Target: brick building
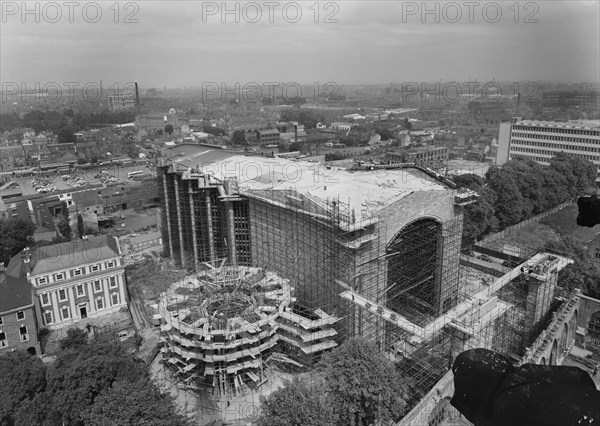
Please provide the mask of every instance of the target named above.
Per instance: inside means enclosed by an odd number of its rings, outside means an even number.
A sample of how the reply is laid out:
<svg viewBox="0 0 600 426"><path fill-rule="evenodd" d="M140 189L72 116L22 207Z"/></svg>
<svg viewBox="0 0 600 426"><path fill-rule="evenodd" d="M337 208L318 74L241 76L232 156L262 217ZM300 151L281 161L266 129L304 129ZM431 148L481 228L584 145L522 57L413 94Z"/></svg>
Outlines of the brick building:
<svg viewBox="0 0 600 426"><path fill-rule="evenodd" d="M41 352L38 336L38 332L36 314L34 307L34 301L32 287L26 278L7 275L1 278L0 283L0 354L7 351L22 350L26 350L33 355L37 354Z"/></svg>

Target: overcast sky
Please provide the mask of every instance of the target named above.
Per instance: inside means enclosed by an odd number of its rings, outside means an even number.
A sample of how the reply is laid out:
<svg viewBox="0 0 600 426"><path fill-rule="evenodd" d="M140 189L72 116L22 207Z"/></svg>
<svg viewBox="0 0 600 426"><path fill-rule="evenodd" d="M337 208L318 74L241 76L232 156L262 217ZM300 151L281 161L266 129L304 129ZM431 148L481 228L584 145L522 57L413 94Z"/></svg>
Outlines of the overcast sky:
<svg viewBox="0 0 600 426"><path fill-rule="evenodd" d="M118 18L110 0L97 2L103 15L94 23L97 10L89 4L83 17L84 0L75 6L70 21L69 8L60 1L51 6L38 5L40 23L36 22L35 3L27 4L33 13L24 15L20 2L2 2L2 20L0 32L0 69L2 82L95 82L100 80L104 83L138 81L145 87L201 86L203 82L336 82L341 84L422 81L465 81L470 79L507 81L550 80L573 82L600 80L600 1L554 1L522 2L515 8L512 1L480 2L470 10L467 2L459 1L443 9L444 3L438 2L439 13L425 14L420 2L386 1L344 1L321 2L310 10L313 1L302 1L302 15L297 22L294 2L279 1L280 6L274 8L272 23L269 5L261 1L254 3L261 8L262 16L257 16L257 8L240 1L238 14L221 15L221 2L140 1L121 4ZM433 11L437 4L431 1L427 7Z"/></svg>

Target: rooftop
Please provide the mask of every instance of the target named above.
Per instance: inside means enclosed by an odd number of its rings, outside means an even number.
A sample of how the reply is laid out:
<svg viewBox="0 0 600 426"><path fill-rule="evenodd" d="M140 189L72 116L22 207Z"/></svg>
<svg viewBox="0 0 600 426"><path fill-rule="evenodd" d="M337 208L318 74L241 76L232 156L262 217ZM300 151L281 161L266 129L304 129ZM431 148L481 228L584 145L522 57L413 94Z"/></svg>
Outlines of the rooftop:
<svg viewBox="0 0 600 426"><path fill-rule="evenodd" d="M85 239L78 239L68 242L39 247L31 252L25 249L11 259L5 273L14 277L26 277L28 271L32 274L40 274L60 270L79 265L113 258L119 256L120 251L116 239L107 235L90 236ZM29 258L29 262L25 261Z"/></svg>
<svg viewBox="0 0 600 426"><path fill-rule="evenodd" d="M531 120L522 120L515 123L518 125L526 125L544 127L564 128L581 129L600 129L600 120L583 120L564 122L543 121Z"/></svg>
<svg viewBox="0 0 600 426"><path fill-rule="evenodd" d="M0 281L0 312L5 312L27 306L32 304L32 298L31 285L26 278L15 277L7 275Z"/></svg>
<svg viewBox="0 0 600 426"><path fill-rule="evenodd" d="M383 208L418 191L436 191L449 190L449 188L420 171L413 168L370 171L351 171L335 168L326 168L318 164L300 161L287 160L281 158L249 157L238 155L231 155L209 163L199 161L196 165L188 164L192 167L223 181L232 178L236 179L241 193L260 192L267 195L269 191L291 191L301 195L319 205L326 208L328 200L339 200L349 205L355 212L357 220L366 219L372 212ZM196 158L202 160L202 155Z"/></svg>

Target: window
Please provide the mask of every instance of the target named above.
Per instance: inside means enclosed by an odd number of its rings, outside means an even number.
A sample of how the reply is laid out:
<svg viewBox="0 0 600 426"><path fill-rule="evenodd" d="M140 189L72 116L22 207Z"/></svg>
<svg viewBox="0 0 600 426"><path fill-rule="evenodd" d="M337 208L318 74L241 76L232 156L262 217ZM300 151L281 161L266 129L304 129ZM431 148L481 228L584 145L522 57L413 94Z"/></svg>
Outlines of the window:
<svg viewBox="0 0 600 426"><path fill-rule="evenodd" d="M117 286L116 279L115 277L110 277L110 286L111 288L115 288Z"/></svg>
<svg viewBox="0 0 600 426"><path fill-rule="evenodd" d="M81 269L77 269L73 271L74 276L80 276L82 274Z"/></svg>
<svg viewBox="0 0 600 426"><path fill-rule="evenodd" d="M106 262L106 268L109 268L114 266L114 262L112 261L108 262Z"/></svg>
<svg viewBox="0 0 600 426"><path fill-rule="evenodd" d="M44 314L44 320L45 324L51 324L53 321L52 316L52 312L50 311L45 311Z"/></svg>
<svg viewBox="0 0 600 426"><path fill-rule="evenodd" d="M18 311L16 314L17 321L18 320L24 320L25 318L25 316L24 311Z"/></svg>
<svg viewBox="0 0 600 426"><path fill-rule="evenodd" d="M39 285L40 284L45 284L47 281L45 277L43 278L38 278L37 280Z"/></svg>
<svg viewBox="0 0 600 426"><path fill-rule="evenodd" d="M55 280L58 280L56 281L64 279L64 274L62 273L57 274L55 276Z"/></svg>
<svg viewBox="0 0 600 426"><path fill-rule="evenodd" d="M94 266L90 266L92 267L90 268L92 272L95 272L99 270L99 266L97 265L92 265Z"/></svg>
<svg viewBox="0 0 600 426"><path fill-rule="evenodd" d="M50 304L49 295L47 294L42 294L41 297L41 301L43 306L48 305Z"/></svg>
<svg viewBox="0 0 600 426"><path fill-rule="evenodd" d="M29 339L29 338L27 330L27 327L24 325L19 328L20 337L21 341L28 341Z"/></svg>
<svg viewBox="0 0 600 426"><path fill-rule="evenodd" d="M0 347L4 347L8 346L6 339L6 334L4 332L0 331Z"/></svg>
<svg viewBox="0 0 600 426"><path fill-rule="evenodd" d="M61 310L62 318L64 319L68 319L69 317L69 308L67 307L63 307Z"/></svg>
<svg viewBox="0 0 600 426"><path fill-rule="evenodd" d="M94 286L95 292L99 292L102 291L102 288L100 280L95 280L94 282Z"/></svg>
<svg viewBox="0 0 600 426"><path fill-rule="evenodd" d="M118 293L114 293L111 295L112 301L112 305L118 305L119 303L119 297Z"/></svg>
<svg viewBox="0 0 600 426"><path fill-rule="evenodd" d="M3 320L1 316L0 317L0 326L3 325Z"/></svg>
<svg viewBox="0 0 600 426"><path fill-rule="evenodd" d="M96 298L96 307L99 311L99 309L103 309L104 308L103 304L103 300L102 298L98 298L97 300Z"/></svg>
<svg viewBox="0 0 600 426"><path fill-rule="evenodd" d="M59 296L59 300L61 301L65 301L67 299L66 294L66 290L64 289L60 289L58 292Z"/></svg>
<svg viewBox="0 0 600 426"><path fill-rule="evenodd" d="M84 294L84 289L82 284L76 286L77 292L77 296L83 296Z"/></svg>

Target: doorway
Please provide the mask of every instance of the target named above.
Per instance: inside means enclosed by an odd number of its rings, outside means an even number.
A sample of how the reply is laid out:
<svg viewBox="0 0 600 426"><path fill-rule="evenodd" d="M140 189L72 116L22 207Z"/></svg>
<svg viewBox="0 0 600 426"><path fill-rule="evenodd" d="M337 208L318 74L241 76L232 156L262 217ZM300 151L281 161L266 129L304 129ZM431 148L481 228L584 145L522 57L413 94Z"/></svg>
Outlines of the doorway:
<svg viewBox="0 0 600 426"><path fill-rule="evenodd" d="M86 306L80 306L80 314L82 319L87 318L87 310Z"/></svg>

